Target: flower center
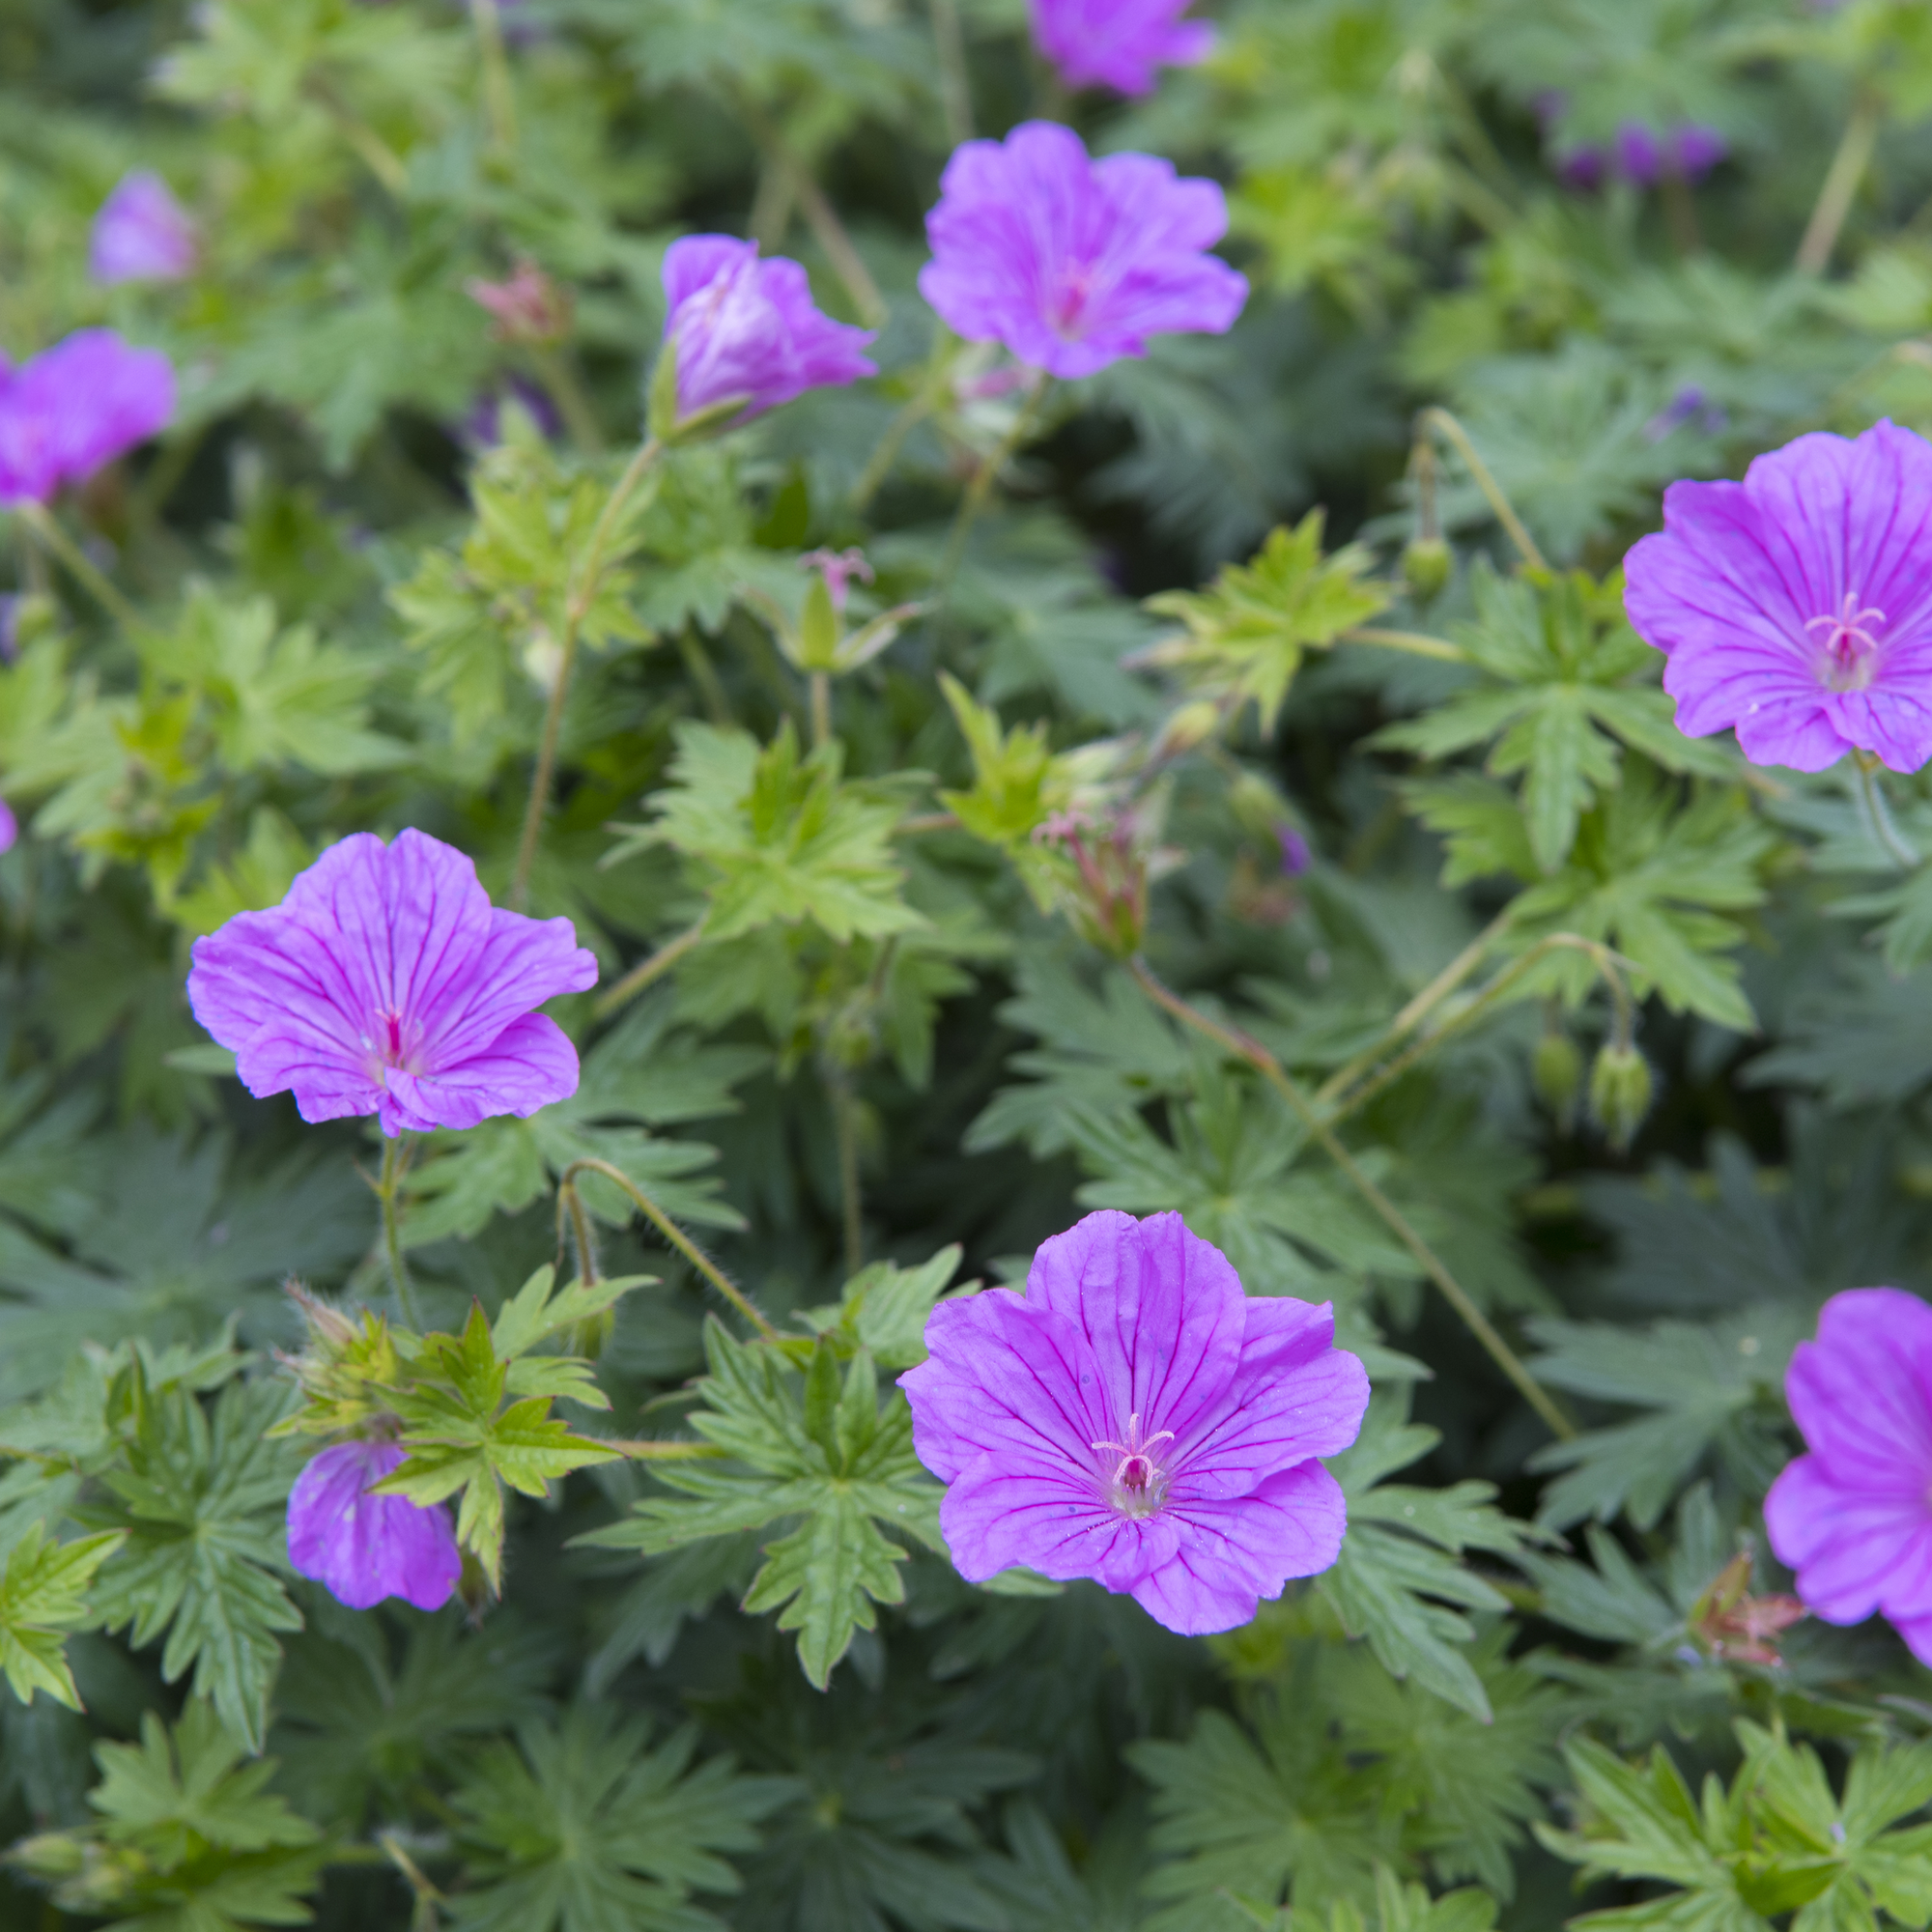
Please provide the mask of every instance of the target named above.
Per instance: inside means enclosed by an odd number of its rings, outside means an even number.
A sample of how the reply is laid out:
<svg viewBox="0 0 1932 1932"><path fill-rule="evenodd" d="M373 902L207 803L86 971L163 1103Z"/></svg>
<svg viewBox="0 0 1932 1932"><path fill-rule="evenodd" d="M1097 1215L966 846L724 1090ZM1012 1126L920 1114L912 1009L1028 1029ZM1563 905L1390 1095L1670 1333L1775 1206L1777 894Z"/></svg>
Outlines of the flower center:
<svg viewBox="0 0 1932 1932"><path fill-rule="evenodd" d="M1847 590L1838 613L1815 616L1805 624L1806 633L1823 633L1824 661L1821 667L1821 679L1832 691L1860 691L1869 686L1878 668L1879 640L1874 628L1884 626L1887 612L1875 607L1860 607L1857 593Z"/></svg>
<svg viewBox="0 0 1932 1932"><path fill-rule="evenodd" d="M1174 1431L1161 1431L1143 1438L1138 1413L1130 1415L1124 1441L1099 1440L1091 1445L1097 1452L1114 1451L1120 1459L1107 1481L1108 1501L1125 1515L1140 1517L1154 1514L1163 1503L1167 1486L1167 1474L1152 1453L1159 1444L1174 1440Z"/></svg>
<svg viewBox="0 0 1932 1932"><path fill-rule="evenodd" d="M395 1011L389 1011L377 1015L374 1039L364 1034L362 1044L380 1065L420 1073L420 1030Z"/></svg>
<svg viewBox="0 0 1932 1932"><path fill-rule="evenodd" d="M1073 337L1081 333L1085 309L1094 290L1095 275L1092 263L1071 262L1062 268L1047 307L1048 319L1054 328L1063 336Z"/></svg>

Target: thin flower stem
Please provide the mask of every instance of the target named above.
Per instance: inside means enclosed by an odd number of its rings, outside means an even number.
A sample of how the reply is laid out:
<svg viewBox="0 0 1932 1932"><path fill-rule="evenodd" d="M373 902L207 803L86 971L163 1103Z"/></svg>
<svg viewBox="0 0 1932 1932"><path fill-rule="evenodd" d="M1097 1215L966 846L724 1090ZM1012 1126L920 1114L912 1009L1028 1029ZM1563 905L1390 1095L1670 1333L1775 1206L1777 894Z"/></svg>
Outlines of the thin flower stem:
<svg viewBox="0 0 1932 1932"><path fill-rule="evenodd" d="M526 905L539 838L554 776L565 700L578 651L582 624L600 590L610 537L630 500L662 453L663 446L655 436L643 441L608 497L575 573L575 582L566 603L559 660L545 717L520 843L510 897L512 907L520 911Z"/></svg>
<svg viewBox="0 0 1932 1932"><path fill-rule="evenodd" d="M499 153L508 154L517 146L517 126L512 86L497 0L470 0L470 10L476 34L483 76L484 95L492 144Z"/></svg>
<svg viewBox="0 0 1932 1932"><path fill-rule="evenodd" d="M963 34L956 0L930 0L930 11L940 74L940 91L949 146L956 147L974 136L970 85Z"/></svg>
<svg viewBox="0 0 1932 1932"><path fill-rule="evenodd" d="M1129 962L1134 978L1152 1001L1179 1020L1216 1042L1260 1072L1290 1106L1369 1207L1380 1218L1441 1293L1491 1357L1554 1435L1565 1440L1576 1437L1576 1427L1399 1209L1350 1155L1320 1111L1266 1048L1247 1035L1213 1020L1166 986L1138 954Z"/></svg>
<svg viewBox="0 0 1932 1932"><path fill-rule="evenodd" d="M384 1250L389 1275L405 1318L411 1327L420 1332L422 1324L414 1303L412 1286L400 1236L401 1208L399 1204L402 1180L408 1166L407 1135L384 1139L383 1166L376 1189L381 1205Z"/></svg>
<svg viewBox="0 0 1932 1932"><path fill-rule="evenodd" d="M1460 421L1446 410L1433 405L1421 412L1416 420L1418 435L1434 431L1445 437L1458 450L1482 493L1500 521L1524 562L1542 571L1549 567Z"/></svg>
<svg viewBox="0 0 1932 1932"><path fill-rule="evenodd" d="M580 452L588 457L602 456L605 449L604 438L594 411L571 357L554 349L533 345L527 353L544 387L554 400L564 423Z"/></svg>
<svg viewBox="0 0 1932 1932"><path fill-rule="evenodd" d="M1922 857L1899 832L1891 816L1877 777L1877 762L1866 753L1854 753L1853 764L1859 775L1858 792L1866 828L1901 870L1916 870L1922 863Z"/></svg>
<svg viewBox="0 0 1932 1932"><path fill-rule="evenodd" d="M1441 662L1467 663L1468 655L1463 648L1449 641L1419 633L1377 627L1357 627L1342 634L1342 641L1377 645Z"/></svg>
<svg viewBox="0 0 1932 1932"><path fill-rule="evenodd" d="M767 161L785 170L809 228L867 326L878 327L889 314L887 303L833 207L803 161L776 125L747 90L740 89L737 98L739 110Z"/></svg>
<svg viewBox="0 0 1932 1932"><path fill-rule="evenodd" d="M1615 1015L1612 1036L1618 1044L1628 1046L1634 1036L1634 1007L1619 969L1618 956L1606 946L1571 934L1555 934L1537 942L1473 998L1467 1007L1446 1018L1440 1027L1418 1040L1345 1092L1327 1113L1330 1123L1338 1122L1406 1074L1438 1045L1468 1027L1499 1005L1510 990L1546 955L1559 950L1580 951L1591 957L1610 993Z"/></svg>
<svg viewBox="0 0 1932 1932"><path fill-rule="evenodd" d="M592 1009L594 1018L605 1019L640 993L698 944L703 935L703 925L702 921L663 946L628 973L598 998Z"/></svg>
<svg viewBox="0 0 1932 1932"><path fill-rule="evenodd" d="M990 457L977 469L958 510L942 559L938 575L940 585L950 583L962 560L970 533L984 507L999 473L1022 444L1033 426L1050 381L1042 372L1035 382L1006 437Z"/></svg>
<svg viewBox="0 0 1932 1932"><path fill-rule="evenodd" d="M111 582L44 505L30 501L17 505L17 514L50 555L54 556L116 622L128 632L137 633L150 628L132 603Z"/></svg>
<svg viewBox="0 0 1932 1932"><path fill-rule="evenodd" d="M1882 122L1880 106L1874 96L1862 93L1855 104L1839 145L1831 163L1795 257L1795 268L1802 272L1819 274L1826 270L1875 148Z"/></svg>
<svg viewBox="0 0 1932 1932"><path fill-rule="evenodd" d="M568 1222L577 1248L579 1280L588 1287L600 1279L596 1254L593 1227L582 1199L581 1192L574 1184L559 1186L557 1196L557 1266L561 1268L565 1244L565 1227Z"/></svg>
<svg viewBox="0 0 1932 1932"><path fill-rule="evenodd" d="M654 1225L667 1241L708 1280L727 1301L769 1342L779 1341L778 1331L733 1282L681 1232L667 1214L621 1169L597 1157L582 1157L571 1162L558 1178L559 1189L571 1183L580 1172L597 1172L617 1186Z"/></svg>
<svg viewBox="0 0 1932 1932"><path fill-rule="evenodd" d="M851 507L856 511L864 510L891 469L907 436L916 425L930 413L933 406L930 393L923 389L900 408L892 420L852 493Z"/></svg>
<svg viewBox="0 0 1932 1932"><path fill-rule="evenodd" d="M847 1278L857 1275L863 1264L863 1210L859 1162L856 1100L849 1072L841 1068L832 1071L827 1080L833 1110L840 1185L841 1216Z"/></svg>
<svg viewBox="0 0 1932 1932"><path fill-rule="evenodd" d="M809 674L809 687L812 743L815 749L830 742L832 735L831 711L831 682L829 674L823 671L813 671Z"/></svg>
<svg viewBox="0 0 1932 1932"><path fill-rule="evenodd" d="M1319 1104L1327 1104L1345 1091L1381 1056L1415 1030L1436 1007L1470 977L1509 924L1511 914L1505 909L1399 1011L1382 1037L1328 1077L1314 1096Z"/></svg>

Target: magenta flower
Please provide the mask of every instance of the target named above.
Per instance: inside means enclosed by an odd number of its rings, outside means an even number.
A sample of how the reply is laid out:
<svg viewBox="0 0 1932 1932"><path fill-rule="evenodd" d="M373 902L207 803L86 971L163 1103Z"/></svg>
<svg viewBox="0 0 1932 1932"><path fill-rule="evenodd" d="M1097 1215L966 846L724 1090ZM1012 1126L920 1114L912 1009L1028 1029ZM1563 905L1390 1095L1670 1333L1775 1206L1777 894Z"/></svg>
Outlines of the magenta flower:
<svg viewBox="0 0 1932 1932"><path fill-rule="evenodd" d="M422 1507L402 1496L371 1494L370 1490L403 1463L406 1452L394 1443L354 1440L322 1450L305 1467L290 1494L287 1521L289 1558L297 1573L324 1583L337 1600L353 1609L367 1609L389 1596L400 1597L422 1610L435 1610L450 1600L463 1567L448 1510L440 1505Z"/></svg>
<svg viewBox="0 0 1932 1932"><path fill-rule="evenodd" d="M899 1378L913 1406L917 1454L949 1486L940 1523L959 1574L976 1582L1019 1565L1059 1579L1091 1577L1111 1591L1130 1593L1156 1621L1188 1635L1240 1627L1292 1577L1318 1574L1336 1561L1347 1522L1341 1487L1316 1460L1354 1441L1370 1392L1360 1360L1332 1347L1332 1309L1289 1299L1248 1298L1228 1260L1171 1212L1142 1220L1112 1210L1093 1213L1037 1250L1024 1295L1001 1289L937 1306L925 1327L929 1360Z"/></svg>
<svg viewBox="0 0 1932 1932"><path fill-rule="evenodd" d="M1787 1403L1809 1449L1781 1471L1765 1502L1765 1525L1774 1550L1796 1574L1798 1594L1815 1615L1836 1625L1858 1624L1877 1611L1894 1625L1919 1661L1932 1665L1932 1306L1909 1293L1881 1287L1838 1293L1824 1305L1815 1341L1798 1345L1786 1379Z"/></svg>
<svg viewBox="0 0 1932 1932"><path fill-rule="evenodd" d="M63 485L77 483L163 428L174 414L176 392L172 367L160 352L131 348L110 329L79 330L14 370L0 363L0 505L48 501Z"/></svg>
<svg viewBox="0 0 1932 1932"><path fill-rule="evenodd" d="M1190 65L1204 58L1214 43L1213 29L1204 22L1180 20L1191 0L1029 0L1035 38L1040 49L1068 87L1103 86L1126 96L1142 96L1153 90L1157 67Z"/></svg>
<svg viewBox="0 0 1932 1932"><path fill-rule="evenodd" d="M134 281L179 281L193 274L199 259L199 243L194 226L164 182L151 171L141 170L126 176L111 192L98 213L91 233L90 274L104 286Z"/></svg>
<svg viewBox="0 0 1932 1932"><path fill-rule="evenodd" d="M11 807L4 799L0 799L0 855L11 850L17 841L18 834L17 818Z"/></svg>
<svg viewBox="0 0 1932 1932"><path fill-rule="evenodd" d="M1884 420L1855 440L1814 432L1750 463L1743 483L1678 481L1664 493L1664 529L1640 540L1626 556L1626 610L1636 631L1668 657L1662 685L1677 699L1677 726L1693 737L1732 727L1751 761L1817 772L1856 748L1876 753L1893 771L1914 772L1932 755L1932 444Z"/></svg>
<svg viewBox="0 0 1932 1932"><path fill-rule="evenodd" d="M1683 124L1661 135L1643 123L1624 122L1609 144L1589 143L1559 148L1555 161L1562 178L1573 186L1589 189L1599 186L1607 173L1613 172L1635 186L1653 187L1667 174L1673 173L1694 183L1729 156L1729 144L1717 129L1698 124ZM1547 124L1561 116L1560 99L1553 107L1543 110Z"/></svg>
<svg viewBox="0 0 1932 1932"><path fill-rule="evenodd" d="M574 1093L580 1080L577 1052L555 1021L530 1010L545 1000L594 985L599 970L566 918L539 922L492 906L468 857L423 833L406 829L389 847L368 833L345 838L296 879L278 909L242 913L194 944L187 994L196 1018L219 1043L237 1052L239 1078L258 1097L293 1089L301 1117L310 1122L375 1113L385 1135L440 1127L466 1128L498 1114L525 1117Z"/></svg>
<svg viewBox="0 0 1932 1932"><path fill-rule="evenodd" d="M1161 333L1222 332L1232 326L1248 295L1245 277L1206 252L1227 230L1226 199L1214 182L1179 179L1167 160L1127 153L1093 161L1075 133L1055 124L1033 122L1017 127L1004 142L969 141L954 152L942 177L942 199L926 219L933 258L920 273L920 292L956 334L973 341L998 340L1022 361L1065 379L1089 376L1121 358L1144 355L1148 337Z"/></svg>
<svg viewBox="0 0 1932 1932"><path fill-rule="evenodd" d="M668 247L662 270L668 312L665 338L675 343L679 414L684 418L728 399L744 398L746 418L793 399L812 387L843 385L877 370L861 352L874 332L833 321L814 307L805 269L787 258L760 259L756 242L705 234L682 239Z"/></svg>

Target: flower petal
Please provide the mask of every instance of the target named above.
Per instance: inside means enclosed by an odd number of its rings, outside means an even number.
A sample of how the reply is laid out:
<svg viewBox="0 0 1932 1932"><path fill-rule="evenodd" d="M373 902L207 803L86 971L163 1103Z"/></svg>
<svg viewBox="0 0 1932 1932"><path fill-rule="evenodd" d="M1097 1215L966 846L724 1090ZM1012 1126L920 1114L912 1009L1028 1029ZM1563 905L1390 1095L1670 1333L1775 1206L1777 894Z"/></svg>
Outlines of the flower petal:
<svg viewBox="0 0 1932 1932"><path fill-rule="evenodd" d="M1148 1518L1129 1518L1103 1505L1094 1488L1072 1477L1006 1469L995 1455L984 1455L970 1463L949 1489L941 1507L941 1527L956 1568L970 1581L980 1582L1006 1569L1023 1565L1058 1580L1091 1577L1114 1592L1131 1590L1153 1570L1170 1560L1179 1546L1179 1527L1165 1513Z"/></svg>
<svg viewBox="0 0 1932 1932"><path fill-rule="evenodd" d="M384 1068L384 1090L379 1111L384 1132L471 1127L490 1118L507 1115L524 1118L577 1092L581 1068L576 1049L554 1021L542 1014L526 1014L511 1022L488 1048L429 1074L416 1075L398 1068Z"/></svg>
<svg viewBox="0 0 1932 1932"><path fill-rule="evenodd" d="M406 1459L401 1447L358 1440L326 1449L312 1460L295 1485L288 1506L289 1559L298 1573L323 1582L338 1600L353 1608L363 1609L395 1595L425 1610L447 1603L461 1575L461 1559L447 1509L420 1507L405 1497L369 1495L368 1487L393 1471Z"/></svg>
<svg viewBox="0 0 1932 1932"><path fill-rule="evenodd" d="M1932 1485L1932 1306L1910 1293L1885 1288L1848 1291L1831 1297L1821 1312L1816 1340L1799 1344L1787 1373L1786 1391L1793 1416L1810 1448L1840 1484L1880 1492L1902 1492L1922 1496Z"/></svg>

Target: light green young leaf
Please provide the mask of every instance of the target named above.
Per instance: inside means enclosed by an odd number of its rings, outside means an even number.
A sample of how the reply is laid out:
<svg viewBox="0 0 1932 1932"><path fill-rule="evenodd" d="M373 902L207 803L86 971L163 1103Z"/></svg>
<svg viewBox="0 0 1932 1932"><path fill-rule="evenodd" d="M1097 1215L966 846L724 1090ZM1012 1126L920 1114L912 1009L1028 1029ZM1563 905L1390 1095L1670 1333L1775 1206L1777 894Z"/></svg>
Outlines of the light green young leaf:
<svg viewBox="0 0 1932 1932"><path fill-rule="evenodd" d="M73 1710L81 1706L64 1652L64 1635L81 1626L86 1616L86 1593L96 1572L125 1540L118 1532L103 1532L62 1545L52 1541L37 1521L13 1545L0 1577L0 1666L14 1696L25 1704L41 1690Z"/></svg>

